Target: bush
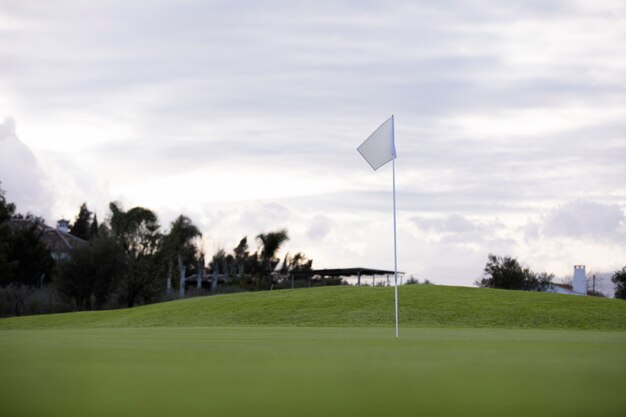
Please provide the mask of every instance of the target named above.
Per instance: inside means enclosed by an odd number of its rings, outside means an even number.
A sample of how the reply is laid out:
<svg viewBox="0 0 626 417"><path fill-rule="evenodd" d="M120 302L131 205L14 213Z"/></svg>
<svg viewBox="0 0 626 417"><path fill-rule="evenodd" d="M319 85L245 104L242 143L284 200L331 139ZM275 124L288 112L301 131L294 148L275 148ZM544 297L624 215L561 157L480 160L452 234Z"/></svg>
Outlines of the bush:
<svg viewBox="0 0 626 417"><path fill-rule="evenodd" d="M527 268L521 266L516 259L509 257L499 257L489 253L487 263L484 270L484 278L475 284L481 287L534 291L545 291L549 286L554 276L546 273L536 273Z"/></svg>
<svg viewBox="0 0 626 417"><path fill-rule="evenodd" d="M74 305L63 298L54 286L46 286L42 288L36 288L20 284L11 284L5 287L0 287L0 316L5 317L37 314L58 313L72 311L74 310Z"/></svg>
<svg viewBox="0 0 626 417"><path fill-rule="evenodd" d="M615 298L626 299L626 266L619 271L616 271L612 277L611 281L616 284Z"/></svg>
<svg viewBox="0 0 626 417"><path fill-rule="evenodd" d="M59 264L59 273L57 281L61 292L69 298L73 299L79 309L91 309L93 305L97 310L106 306L118 284L128 272L128 259L120 246L111 238L103 236L91 240L87 246L75 249L70 259L64 261Z"/></svg>

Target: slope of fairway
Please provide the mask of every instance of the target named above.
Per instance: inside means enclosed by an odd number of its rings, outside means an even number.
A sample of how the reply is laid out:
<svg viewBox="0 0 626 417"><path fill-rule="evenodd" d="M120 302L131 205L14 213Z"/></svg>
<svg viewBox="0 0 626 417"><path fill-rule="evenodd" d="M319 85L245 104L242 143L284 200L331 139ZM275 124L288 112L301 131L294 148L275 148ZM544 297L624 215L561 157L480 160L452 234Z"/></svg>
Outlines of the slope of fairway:
<svg viewBox="0 0 626 417"><path fill-rule="evenodd" d="M383 327L394 325L393 288L380 288L342 286L318 288L245 293L195 298L120 310L72 313L0 319L0 329L136 327L209 327L232 326ZM589 329L626 330L626 302L621 300L516 291L428 285L412 285L399 287L401 326L412 327Z"/></svg>

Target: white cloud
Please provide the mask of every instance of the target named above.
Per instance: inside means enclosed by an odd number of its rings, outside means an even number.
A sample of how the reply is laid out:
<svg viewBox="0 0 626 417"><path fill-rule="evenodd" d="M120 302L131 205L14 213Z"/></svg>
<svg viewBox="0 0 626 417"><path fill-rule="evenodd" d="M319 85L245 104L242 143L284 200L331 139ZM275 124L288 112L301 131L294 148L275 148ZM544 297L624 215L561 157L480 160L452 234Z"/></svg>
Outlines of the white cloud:
<svg viewBox="0 0 626 417"><path fill-rule="evenodd" d="M36 158L29 148L17 138L15 120L11 118L5 118L0 125L0 185L5 192L7 200L15 203L17 207L17 212L24 214L28 212L38 216L44 216L49 215L49 203L52 196L46 186L45 177Z"/></svg>
<svg viewBox="0 0 626 417"><path fill-rule="evenodd" d="M16 203L18 212L24 214L28 212L41 217L50 224L54 224L59 218L73 219L78 212L80 204L86 202L91 210L97 212L103 220L109 200L108 186L87 166L79 166L73 156L81 154L70 155L48 150L33 152L30 147L19 139L16 132L16 121L12 118L5 118L0 125L0 178L2 188L6 191L8 200Z"/></svg>

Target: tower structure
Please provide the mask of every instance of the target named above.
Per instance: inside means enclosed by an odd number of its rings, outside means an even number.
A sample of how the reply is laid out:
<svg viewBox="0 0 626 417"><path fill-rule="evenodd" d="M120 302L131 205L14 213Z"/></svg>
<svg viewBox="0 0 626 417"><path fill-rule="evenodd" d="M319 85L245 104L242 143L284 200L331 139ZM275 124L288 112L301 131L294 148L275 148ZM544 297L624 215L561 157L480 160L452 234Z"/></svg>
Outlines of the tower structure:
<svg viewBox="0 0 626 417"><path fill-rule="evenodd" d="M579 294L587 295L585 265L574 265L574 273L572 281L573 291Z"/></svg>

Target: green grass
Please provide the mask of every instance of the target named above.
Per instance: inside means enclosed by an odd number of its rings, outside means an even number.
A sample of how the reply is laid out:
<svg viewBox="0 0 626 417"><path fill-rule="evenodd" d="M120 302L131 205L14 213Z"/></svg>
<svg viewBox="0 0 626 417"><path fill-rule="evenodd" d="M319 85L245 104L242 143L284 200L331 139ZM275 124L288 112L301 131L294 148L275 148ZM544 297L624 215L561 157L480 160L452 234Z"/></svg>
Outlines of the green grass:
<svg viewBox="0 0 626 417"><path fill-rule="evenodd" d="M0 340L0 416L98 417L103 416L328 416L525 416L622 416L626 401L623 390L626 385L626 332L481 329L405 329L400 340L393 339L391 329L339 328L175 328L156 328L80 329L3 331Z"/></svg>
<svg viewBox="0 0 626 417"><path fill-rule="evenodd" d="M201 416L236 417L333 416L508 416L622 416L626 405L626 301L510 291L420 285L400 287L401 338L393 338L393 289L336 287L237 294L184 300L123 310L0 319L0 417Z"/></svg>
<svg viewBox="0 0 626 417"><path fill-rule="evenodd" d="M361 327L382 327L394 325L393 288L349 287L345 286L235 294L197 298L151 305L125 310L90 312L5 319L0 320L0 329L89 328L183 326L195 327L238 326ZM621 300L516 291L441 286L414 285L399 287L401 327L513 328L626 330L626 302Z"/></svg>

